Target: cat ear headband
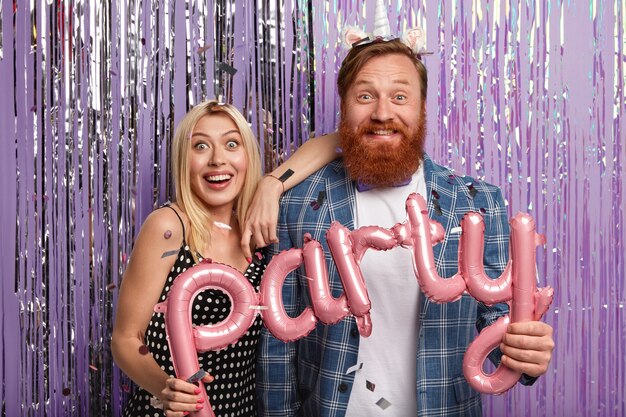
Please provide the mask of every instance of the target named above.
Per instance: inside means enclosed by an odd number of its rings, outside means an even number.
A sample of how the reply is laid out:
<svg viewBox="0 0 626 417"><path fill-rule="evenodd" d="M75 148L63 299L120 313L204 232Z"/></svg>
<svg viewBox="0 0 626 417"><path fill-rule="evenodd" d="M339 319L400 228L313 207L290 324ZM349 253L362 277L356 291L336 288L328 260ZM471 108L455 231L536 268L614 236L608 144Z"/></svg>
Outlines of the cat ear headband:
<svg viewBox="0 0 626 417"><path fill-rule="evenodd" d="M356 27L346 27L342 32L342 38L343 46L347 49L379 40L386 41L392 40L397 38L391 36L391 32L384 0L377 0L376 4L374 26L374 31L370 34ZM426 38L424 30L418 27L408 30L400 36L400 40L417 56L419 56L433 53L426 51Z"/></svg>

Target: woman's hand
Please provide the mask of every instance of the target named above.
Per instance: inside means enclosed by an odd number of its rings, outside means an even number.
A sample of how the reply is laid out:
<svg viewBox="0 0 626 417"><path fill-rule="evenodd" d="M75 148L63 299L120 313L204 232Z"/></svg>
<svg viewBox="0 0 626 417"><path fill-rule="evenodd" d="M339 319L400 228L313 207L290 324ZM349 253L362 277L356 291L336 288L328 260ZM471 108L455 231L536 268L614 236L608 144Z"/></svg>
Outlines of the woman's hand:
<svg viewBox="0 0 626 417"><path fill-rule="evenodd" d="M339 147L339 135L336 131L328 135L316 137L305 142L297 150L288 160L270 174L266 176L260 181L252 202L246 215L244 231L241 242L241 247L247 259L251 259L251 255L254 249L264 247L272 243L277 243L278 239L276 234L279 211L279 202L281 194L296 185L321 168L341 155Z"/></svg>
<svg viewBox="0 0 626 417"><path fill-rule="evenodd" d="M264 247L272 243L277 243L278 239L276 234L279 211L279 202L283 189L283 184L277 178L269 176L265 176L259 183L251 204L248 211L241 243L241 247L246 257L250 260L254 248L259 248Z"/></svg>
<svg viewBox="0 0 626 417"><path fill-rule="evenodd" d="M161 392L160 398L163 405L163 409L167 417L180 417L188 415L190 412L197 411L206 406L211 406L206 404L204 399L201 395L201 390L198 386L177 378L167 378L165 387ZM215 379L209 375L205 375L201 380L205 383L209 383Z"/></svg>

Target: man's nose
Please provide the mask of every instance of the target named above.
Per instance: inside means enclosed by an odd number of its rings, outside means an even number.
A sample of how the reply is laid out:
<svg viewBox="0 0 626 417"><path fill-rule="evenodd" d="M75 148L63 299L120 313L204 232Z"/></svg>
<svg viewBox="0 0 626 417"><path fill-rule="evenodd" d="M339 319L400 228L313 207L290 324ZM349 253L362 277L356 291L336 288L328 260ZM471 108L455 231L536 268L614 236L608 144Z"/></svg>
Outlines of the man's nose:
<svg viewBox="0 0 626 417"><path fill-rule="evenodd" d="M391 105L388 101L383 99L379 99L376 103L374 110L371 116L371 119L377 121L384 122L392 120L394 117L394 113Z"/></svg>

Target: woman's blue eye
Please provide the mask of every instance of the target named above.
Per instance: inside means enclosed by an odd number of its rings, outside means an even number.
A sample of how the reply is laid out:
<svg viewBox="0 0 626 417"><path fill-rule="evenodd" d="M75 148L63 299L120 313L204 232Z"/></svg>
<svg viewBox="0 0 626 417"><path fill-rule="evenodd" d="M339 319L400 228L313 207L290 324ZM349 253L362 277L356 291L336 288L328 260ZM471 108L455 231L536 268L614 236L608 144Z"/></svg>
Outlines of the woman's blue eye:
<svg viewBox="0 0 626 417"><path fill-rule="evenodd" d="M195 148L199 150L201 150L208 149L208 145L207 145L204 143L199 143L195 145Z"/></svg>
<svg viewBox="0 0 626 417"><path fill-rule="evenodd" d="M227 147L233 149L238 147L239 145L240 144L236 141L230 140L232 141L228 141L226 145Z"/></svg>

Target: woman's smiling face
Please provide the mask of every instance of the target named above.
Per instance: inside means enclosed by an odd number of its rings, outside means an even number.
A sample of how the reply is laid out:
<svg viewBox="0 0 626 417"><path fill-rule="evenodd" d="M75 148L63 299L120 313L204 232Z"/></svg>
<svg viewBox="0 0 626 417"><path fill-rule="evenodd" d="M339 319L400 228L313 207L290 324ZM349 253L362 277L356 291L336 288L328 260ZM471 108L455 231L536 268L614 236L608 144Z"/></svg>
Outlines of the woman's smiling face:
<svg viewBox="0 0 626 417"><path fill-rule="evenodd" d="M189 152L189 169L191 190L211 211L224 210L232 211L235 202L244 184L248 162L241 135L235 123L226 113L217 113L203 116L196 124L191 135L191 146Z"/></svg>

